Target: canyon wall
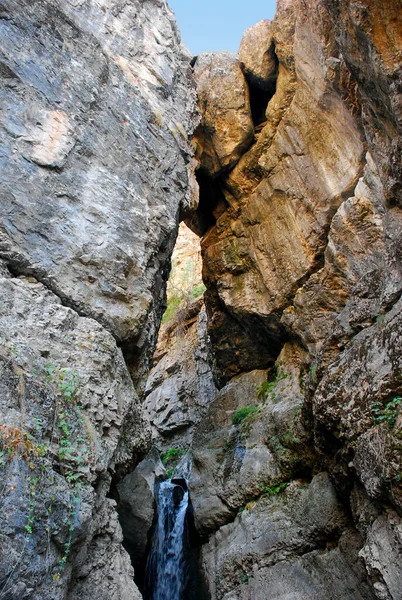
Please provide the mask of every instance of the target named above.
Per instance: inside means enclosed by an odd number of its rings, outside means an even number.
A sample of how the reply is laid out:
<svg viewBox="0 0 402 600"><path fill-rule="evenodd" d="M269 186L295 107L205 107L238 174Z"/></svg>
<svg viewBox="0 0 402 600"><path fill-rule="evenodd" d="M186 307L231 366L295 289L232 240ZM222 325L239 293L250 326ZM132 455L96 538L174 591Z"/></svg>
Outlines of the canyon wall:
<svg viewBox="0 0 402 600"><path fill-rule="evenodd" d="M155 513L155 483L169 476L187 477L191 503L191 543L209 592L200 584L200 600L357 599L400 600L402 539L401 240L402 25L399 1L278 0L276 20L260 22L246 31L237 56L226 52L191 57L182 46L172 13L163 0L3 0L0 9L1 140L0 265L0 479L0 600L140 599L134 578L141 587ZM193 264L188 270L185 246L173 271L169 300L155 353L160 322L166 306L165 290L180 219L201 238L205 297Z"/></svg>
<svg viewBox="0 0 402 600"><path fill-rule="evenodd" d="M197 530L208 540L201 550L212 598L230 600L294 598L377 598L395 600L402 597L400 560L402 495L401 338L402 237L401 188L402 77L401 66L402 17L398 2L336 2L321 0L279 0L274 22L262 21L245 32L237 57L229 53L201 54L195 61L194 70L202 119L195 136L200 190L199 208L186 222L201 235L208 328L215 359L214 377L220 390L195 431L192 444L193 467L189 484Z"/></svg>
<svg viewBox="0 0 402 600"><path fill-rule="evenodd" d="M196 206L197 198L192 181L192 148L188 141L198 120L188 52L181 45L174 17L164 1L62 0L5 0L0 7L1 47L1 100L0 135L2 139L0 221L0 352L1 374L0 417L1 446L0 596L3 600L80 598L129 599L141 597L134 583L132 565L121 544L122 536L113 499L108 498L112 478L115 486L124 473L133 469L150 448L151 430L139 400L153 353L165 300L165 286L180 216Z"/></svg>

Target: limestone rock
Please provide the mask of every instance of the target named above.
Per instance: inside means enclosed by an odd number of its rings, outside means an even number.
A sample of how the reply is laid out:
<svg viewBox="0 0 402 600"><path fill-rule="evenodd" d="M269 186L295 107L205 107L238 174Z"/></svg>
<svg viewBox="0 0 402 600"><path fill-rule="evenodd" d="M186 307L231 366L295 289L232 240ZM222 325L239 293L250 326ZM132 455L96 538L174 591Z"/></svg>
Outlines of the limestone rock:
<svg viewBox="0 0 402 600"><path fill-rule="evenodd" d="M306 599L327 597L334 600L338 598L367 600L374 598L368 587L350 566L348 558L337 545L340 532L348 521L326 473L315 476L310 486L294 483L284 492L274 497L260 499L257 503L246 508L233 522L221 528L203 548L203 558L213 600L252 600L256 598L281 599L292 597ZM325 551L321 549L327 540L332 540Z"/></svg>
<svg viewBox="0 0 402 600"><path fill-rule="evenodd" d="M73 571L86 564L88 547L101 530L108 527L108 521L97 520L96 515L103 509L105 518L113 514L104 501L110 485L109 472L147 452L150 437L148 425L142 417L138 398L121 352L112 336L96 321L80 316L70 308L62 306L58 297L32 278L1 279L0 330L1 394L0 411L2 459L0 465L2 485L9 492L2 496L0 531L9 555L16 556L2 585L17 590L24 586L25 597L36 599L65 598L66 588ZM132 569L120 546L121 529L113 525L114 533L111 540L105 542L110 551L110 560L117 561L123 577L129 578Z"/></svg>
<svg viewBox="0 0 402 600"><path fill-rule="evenodd" d="M261 494L261 486L279 474L278 467L274 458L264 441L263 436L262 414L257 394L258 387L266 378L266 373L262 371L254 371L233 380L219 392L206 414L194 432L192 447L193 464L189 484L189 488L194 511L195 524L201 535L215 530L232 519L238 508L252 498ZM232 418L240 408L251 407L254 412L249 419L240 420L238 426L233 425Z"/></svg>
<svg viewBox="0 0 402 600"><path fill-rule="evenodd" d="M101 510L97 511L94 519L98 526L96 535L89 546L85 563L77 570L68 595L68 600L86 600L94 595L101 600L141 600L141 596L134 582L134 572L128 555L122 547L123 538L113 501L108 499Z"/></svg>
<svg viewBox="0 0 402 600"><path fill-rule="evenodd" d="M401 429L401 419L397 419L400 411L400 400L390 405L399 394L400 386L398 377L402 366L402 354L400 341L401 323L401 300L389 312L376 322L356 335L348 346L328 368L317 387L314 397L314 408L316 424L316 440L322 447L335 446L341 447L343 451L338 451L336 461L340 467L342 455L345 472L349 454L352 446L355 453L353 465L369 496L375 499L389 495L401 509L402 495L399 473L402 464ZM342 388L342 396L338 393Z"/></svg>
<svg viewBox="0 0 402 600"><path fill-rule="evenodd" d="M198 130L196 155L199 159L202 166L212 176L233 167L252 142L254 130L251 113L248 88L238 58L229 52L203 53L198 55L194 68L194 76L197 84L198 102L202 116L202 120Z"/></svg>
<svg viewBox="0 0 402 600"><path fill-rule="evenodd" d="M373 585L377 598L391 600L397 600L402 595L401 572L401 565L400 561L402 540L402 522L400 517L395 512L391 510L377 518L369 529L366 543L360 554L363 558L369 574L373 582Z"/></svg>
<svg viewBox="0 0 402 600"><path fill-rule="evenodd" d="M243 366L244 356L257 367L265 367L276 358L285 335L279 321L283 310L291 303L298 287L318 269L325 246L327 232L333 216L342 201L354 188L361 172L363 161L363 142L360 131L338 85L329 78L328 66L322 61L319 38L331 35L323 21L312 22L310 13L295 5L290 15L285 15L293 27L284 27L282 45L276 45L279 68L277 91L268 105L266 115L267 121L256 142L227 176L222 190L229 206L217 220L216 225L202 240L205 276L208 286L207 301L214 316L211 322L211 337L218 346L218 366L230 376L234 375L230 354L225 357L224 349L226 342L226 329L231 329L232 317L238 315L241 323L236 339L240 350L238 370L250 369L250 363ZM282 28L280 13L273 25L274 34Z"/></svg>
<svg viewBox="0 0 402 600"><path fill-rule="evenodd" d="M178 212L194 208L192 151L187 138L197 122L195 96L190 79L190 58L182 46L172 13L165 2L104 0L101 5L72 0L42 0L34 5L29 1L6 0L2 5L2 104L0 134L4 149L1 175L0 230L0 255L17 274L31 274L51 288L64 302L82 314L97 319L122 342L128 344L127 357L135 363L149 359L155 340L164 301L164 283L177 230Z"/></svg>
<svg viewBox="0 0 402 600"><path fill-rule="evenodd" d="M146 554L149 545L151 529L153 524L156 505L154 491L156 483L166 477L166 472L160 460L158 453L154 447L149 454L139 463L134 471L125 476L117 486L118 498L118 512L123 531L125 547L130 555L136 570L144 570Z"/></svg>
<svg viewBox="0 0 402 600"><path fill-rule="evenodd" d="M239 58L244 66L246 77L256 86L263 89L272 89L272 82L276 83L277 75L277 59L274 51L272 25L270 21L266 20L262 20L255 25L250 27L244 32L239 49Z"/></svg>
<svg viewBox="0 0 402 600"><path fill-rule="evenodd" d="M229 521L240 507L261 496L265 488L293 478L303 477L310 474L316 459L302 412L303 397L300 388L303 364L303 355L295 346L289 345L283 349L274 372L254 371L233 379L217 395L195 429L192 445L193 464L189 485L196 527L202 534L216 529Z"/></svg>
<svg viewBox="0 0 402 600"><path fill-rule="evenodd" d="M188 137L198 122L189 55L182 45L172 12L163 0L105 0L100 3L50 0L7 0L1 4L1 99L0 136L2 147L0 218L0 367L0 439L1 515L0 594L12 599L53 600L90 598L139 598L129 558L122 545L122 535L113 501L106 498L112 486L134 467L150 448L150 433L128 367L140 389L152 355L165 302L165 286L180 215L197 206L193 153Z"/></svg>
<svg viewBox="0 0 402 600"><path fill-rule="evenodd" d="M154 442L159 449L165 451L173 446L186 447L190 444L194 425L199 422L216 394L216 390L210 365L210 346L207 331L207 319L205 309L201 300L192 300L180 309L176 318L162 326L160 337L155 357L155 364L149 373L143 406L152 424Z"/></svg>
<svg viewBox="0 0 402 600"><path fill-rule="evenodd" d="M261 431L280 477L309 477L315 469L326 469L345 503L351 500L357 533L350 522L332 547L313 547L277 564L268 547L248 557L243 549L261 542L262 524L243 523L247 510L231 524L241 499L250 500L234 469L219 465L213 434L229 440L230 421L213 414L215 404L226 415L221 394L211 406L209 421L200 421L194 441L194 472L195 516L200 509L199 527L207 532L220 527L204 548L212 597L228 600L255 598L398 598L400 581L401 443L401 407L400 360L402 271L401 164L402 115L401 106L401 11L394 0L373 9L369 1L335 3L328 0L280 0L267 42L278 68L272 97L264 96L244 58L251 103L266 101L265 112L255 128L254 142L231 168L217 177L207 158L201 156L198 222L203 222L202 247L210 339L215 353L214 375L222 394L255 369L270 373L283 360L290 377L277 381L273 392L267 374L267 396L261 404ZM236 493L231 493L230 478L237 483ZM355 499L357 486L364 501ZM209 444L201 446L202 434ZM204 136L201 125L196 136Z"/></svg>

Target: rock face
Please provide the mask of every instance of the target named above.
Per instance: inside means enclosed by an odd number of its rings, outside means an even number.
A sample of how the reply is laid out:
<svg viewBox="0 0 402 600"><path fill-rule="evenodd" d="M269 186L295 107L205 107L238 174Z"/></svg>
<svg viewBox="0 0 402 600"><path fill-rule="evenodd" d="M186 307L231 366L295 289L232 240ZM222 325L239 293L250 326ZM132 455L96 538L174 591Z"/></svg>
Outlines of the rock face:
<svg viewBox="0 0 402 600"><path fill-rule="evenodd" d="M194 69L194 75L197 86L198 99L202 115L202 121L198 130L196 155L200 160L203 166L211 176L217 175L222 171L233 167L252 141L254 130L250 110L249 92L238 57L227 52L200 54L197 58Z"/></svg>
<svg viewBox="0 0 402 600"><path fill-rule="evenodd" d="M279 0L274 22L263 21L246 31L237 56L225 52L198 56L192 73L171 12L164 0L36 0L3 0L0 10L2 102L0 133L2 144L0 223L0 598L7 600L123 600L141 597L134 581L133 563L140 586L155 512L154 483L170 474L183 453L194 524L187 530L195 566L200 552L211 600L303 599L398 600L402 599L402 390L401 386L402 194L402 17L398 0L374 4L371 0ZM158 346L147 382L160 321L166 305L165 287L179 220L184 219L202 239L205 309L201 282L188 276L185 257L174 264L187 286L172 284ZM194 82L198 87L198 118Z"/></svg>
<svg viewBox="0 0 402 600"><path fill-rule="evenodd" d="M201 273L202 264L199 238L182 222L172 258L172 267L167 288L167 309L164 315L154 358L154 364L149 374L145 391L144 408L152 425L154 445L163 453L173 447L184 449L191 444L193 427L205 413L210 402L214 399L216 391L211 368L212 359L209 339L207 332L207 318L202 297L205 287L202 282Z"/></svg>
<svg viewBox="0 0 402 600"><path fill-rule="evenodd" d="M348 541L340 539L338 549L336 543L348 523L348 518L338 500L326 473L315 476L309 486L295 483L283 494L274 499L266 497L259 500L255 505L245 509L231 524L221 528L203 549L203 556L208 577L212 584L212 597L220 599L253 600L257 598L272 600L291 598L306 599L336 598L369 600L375 597L364 582L364 572L358 559L352 532L347 532Z"/></svg>
<svg viewBox="0 0 402 600"><path fill-rule="evenodd" d="M238 599L304 597L399 599L402 595L400 562L401 472L401 311L400 298L402 286L401 139L402 128L401 13L393 0L375 8L370 1L333 3L325 0L279 0L274 22L263 21L245 32L239 53L249 97L255 138L240 157L237 149L219 172L210 159L217 149L208 124L208 102L220 103L222 115L230 92L204 80L199 83L202 120L198 130L200 205L190 225L201 233L209 333L215 358L214 373L220 392L195 430L193 446L194 463L190 487L198 530L210 539L203 552L212 598ZM337 532L303 550L279 532L272 543L269 536L283 517L274 512L287 503L297 480L313 491L316 473L327 471L346 512ZM233 58L219 55L222 86L232 70ZM294 512L296 497L286 518L287 527L304 526ZM235 422L237 411L254 406L255 411L244 412L244 426ZM251 460L256 470L243 476L253 452L266 458ZM263 378L245 391L244 382L253 380L257 372Z"/></svg>
<svg viewBox="0 0 402 600"><path fill-rule="evenodd" d="M157 361L148 378L144 408L152 423L154 442L160 450L166 450L172 446L178 445L184 447L189 445L193 425L198 422L202 414L204 414L216 391L209 362L209 342L206 329L206 312L199 299L191 304L180 313L181 322L172 323L161 331L166 337L160 338L158 348L164 348L164 353L158 356Z"/></svg>
<svg viewBox="0 0 402 600"><path fill-rule="evenodd" d="M139 598L128 554L124 550L115 501L108 497L113 477L113 490L127 472L132 470L150 448L151 432L136 391L143 388L165 303L165 286L180 215L197 205L189 137L197 123L194 87L190 79L190 58L182 46L172 13L164 1L122 1L41 0L37 2L5 0L0 7L1 53L0 63L1 93L0 308L0 487L0 596L6 600L87 599L91 597L120 600Z"/></svg>
<svg viewBox="0 0 402 600"><path fill-rule="evenodd" d="M121 535L112 501L105 498L110 486L110 472L135 459L135 455L143 454L149 446L149 426L142 418L138 398L122 355L110 333L94 320L81 317L69 308L62 306L59 298L34 279L22 277L1 279L2 300L0 312L2 388L0 409L1 413L1 476L4 492L1 499L1 530L3 554L2 592L7 592L6 598L64 598L74 564L79 567L80 589L95 589L100 576L93 573L111 560L115 565L114 583L110 583L110 597L120 597L117 588L125 576L128 588L135 592L135 586L130 578L131 568L121 549Z"/></svg>
<svg viewBox="0 0 402 600"><path fill-rule="evenodd" d="M272 24L269 20L264 20L259 22L255 25L247 29L243 35L239 50L239 57L244 66L247 79L252 82L255 86L263 90L269 90L274 82L276 86L277 72L277 60L274 49Z"/></svg>
<svg viewBox="0 0 402 600"><path fill-rule="evenodd" d="M151 355L147 340L156 337L171 253L176 235L178 215L195 206L190 183L191 171L188 138L194 123L194 95L189 80L189 58L179 44L179 36L172 14L163 1L140 2L105 0L100 3L43 1L37 2L6 0L2 5L2 110L1 133L3 144L0 257L6 260L13 273L33 275L79 313L96 319L127 347L134 367L139 360L146 361Z"/></svg>

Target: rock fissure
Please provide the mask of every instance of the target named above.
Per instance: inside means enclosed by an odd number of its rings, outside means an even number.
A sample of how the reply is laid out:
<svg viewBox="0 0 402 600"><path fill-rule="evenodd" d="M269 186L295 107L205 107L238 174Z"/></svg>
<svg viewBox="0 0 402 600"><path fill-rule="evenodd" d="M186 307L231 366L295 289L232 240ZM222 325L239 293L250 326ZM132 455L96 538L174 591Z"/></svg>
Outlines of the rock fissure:
<svg viewBox="0 0 402 600"><path fill-rule="evenodd" d="M401 14L397 0L375 5L370 0L336 3L325 0L278 0L275 20L259 22L245 32L238 53L202 53L193 59L181 44L174 16L164 1L105 0L101 3L4 0L1 8L0 137L3 146L0 213L0 598L7 600L136 600L148 592L143 580L156 518L156 489L169 478L188 493L186 569L178 568L189 600L255 600L259 599L394 600L401 599L402 430L401 215ZM197 235L181 226L172 258L178 227L182 218Z"/></svg>

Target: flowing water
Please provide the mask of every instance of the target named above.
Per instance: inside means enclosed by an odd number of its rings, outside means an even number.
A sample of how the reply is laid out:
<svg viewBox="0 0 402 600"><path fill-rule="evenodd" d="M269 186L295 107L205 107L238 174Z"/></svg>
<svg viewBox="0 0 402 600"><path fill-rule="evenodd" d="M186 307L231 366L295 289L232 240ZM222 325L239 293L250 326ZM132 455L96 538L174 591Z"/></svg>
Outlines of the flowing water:
<svg viewBox="0 0 402 600"><path fill-rule="evenodd" d="M182 600L182 589L185 576L185 558L183 554L184 537L188 504L188 491L170 481L163 481L159 487L157 501L158 519L152 542L152 548L148 560L146 570L146 592L145 597L149 600Z"/></svg>

